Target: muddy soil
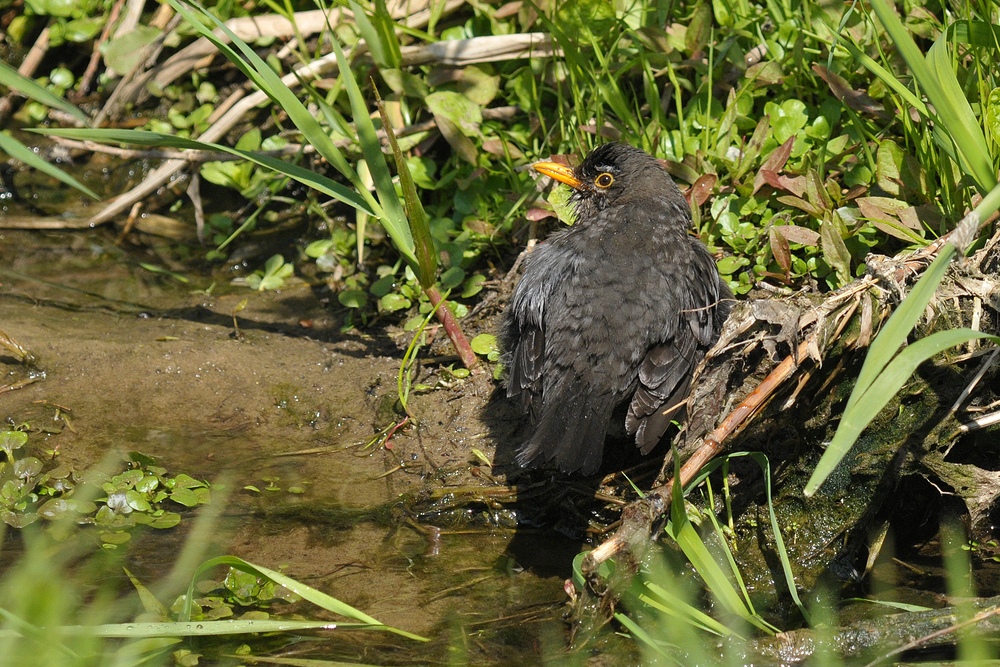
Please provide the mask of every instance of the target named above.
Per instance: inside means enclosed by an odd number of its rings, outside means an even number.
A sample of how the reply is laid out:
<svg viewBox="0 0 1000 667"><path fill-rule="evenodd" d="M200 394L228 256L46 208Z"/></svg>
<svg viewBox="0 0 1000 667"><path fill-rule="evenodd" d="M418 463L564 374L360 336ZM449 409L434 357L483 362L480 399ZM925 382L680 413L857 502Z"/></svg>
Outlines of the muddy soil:
<svg viewBox="0 0 1000 667"><path fill-rule="evenodd" d="M223 529L206 549L207 555L231 554L284 572L344 600L388 624L450 642L457 636L474 638L482 661L528 665L545 645L561 650L563 629L558 619L565 599L563 583L579 543L553 534L537 535L535 547L549 566L544 576L521 568L505 552L514 532L485 521L435 533L408 514L405 499L454 487L495 486L473 448L493 458L491 433L480 417L494 384L484 376L414 397L410 407L421 419L419 427L400 430L385 447L374 443L378 430L392 422L401 345L386 332L339 331L343 316L324 305L306 283L294 280L278 292L255 292L201 276L186 284L142 268L100 232L37 235L5 232L0 237L0 329L34 352L43 380L0 396L0 416L10 423L32 425L32 447L58 451L59 459L82 470L114 452L137 450L152 456L170 471L213 481L231 475ZM182 547L189 514L178 528L141 542L128 559L140 578L150 581L162 576ZM0 356L0 385L18 379L26 370Z"/></svg>

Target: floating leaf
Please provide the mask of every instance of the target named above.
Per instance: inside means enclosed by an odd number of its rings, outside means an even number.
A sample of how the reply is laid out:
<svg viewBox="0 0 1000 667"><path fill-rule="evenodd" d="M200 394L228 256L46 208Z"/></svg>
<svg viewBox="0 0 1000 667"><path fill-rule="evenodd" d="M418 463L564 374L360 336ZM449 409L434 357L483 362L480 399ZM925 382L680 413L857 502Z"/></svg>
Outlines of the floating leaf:
<svg viewBox="0 0 1000 667"><path fill-rule="evenodd" d="M145 49L161 36L161 30L147 26L139 25L134 29L109 41L102 43L100 47L105 63L118 74L127 74L137 67L145 56Z"/></svg>
<svg viewBox="0 0 1000 667"><path fill-rule="evenodd" d="M344 290L338 293L338 300L340 304L348 308L363 308L367 303L367 294L362 290L355 290Z"/></svg>
<svg viewBox="0 0 1000 667"><path fill-rule="evenodd" d="M498 349L497 340L493 334L484 333L476 336L470 341L470 345L474 352L480 355L486 356Z"/></svg>
<svg viewBox="0 0 1000 667"><path fill-rule="evenodd" d="M13 452L25 446L28 440L28 435L21 431L4 430L6 431L0 431L0 450L6 453L8 460L12 460L13 456Z"/></svg>

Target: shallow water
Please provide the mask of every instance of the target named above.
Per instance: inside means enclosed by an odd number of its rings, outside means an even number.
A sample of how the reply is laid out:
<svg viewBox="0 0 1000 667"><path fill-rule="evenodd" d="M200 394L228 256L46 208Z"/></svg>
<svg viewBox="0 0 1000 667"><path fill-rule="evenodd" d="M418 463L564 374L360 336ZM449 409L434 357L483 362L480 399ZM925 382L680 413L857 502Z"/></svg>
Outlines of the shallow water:
<svg viewBox="0 0 1000 667"><path fill-rule="evenodd" d="M565 647L563 584L578 544L549 531L528 537L530 548L547 566L545 576L522 569L505 553L513 531L470 525L433 534L407 514L405 495L476 482L473 447L490 452L486 428L477 418L489 390L444 389L412 399L414 412L429 419L395 437L390 449L373 446L380 398L393 393L402 351L383 333L339 332L340 320L299 280L278 292L260 293L223 284L205 294L214 277L191 275L188 285L143 269L105 234L92 232L38 234L4 231L0 237L0 329L34 352L45 379L0 397L0 417L49 432L32 432L31 447L58 450L60 460L81 470L98 462L110 451L142 451L170 471L209 480L231 475L221 526L205 555L231 554L283 572L355 606L386 623L433 638L431 646L416 646L390 635L366 634L352 642L321 637L285 650L283 656L334 657L384 664L443 660L457 651L471 664L530 664ZM130 569L146 583L163 577L178 555L196 512L186 512L180 527L137 538L127 558ZM24 370L5 358L0 366L9 381ZM238 336L232 316L242 299L250 300L237 314ZM58 405L69 421L55 421Z"/></svg>

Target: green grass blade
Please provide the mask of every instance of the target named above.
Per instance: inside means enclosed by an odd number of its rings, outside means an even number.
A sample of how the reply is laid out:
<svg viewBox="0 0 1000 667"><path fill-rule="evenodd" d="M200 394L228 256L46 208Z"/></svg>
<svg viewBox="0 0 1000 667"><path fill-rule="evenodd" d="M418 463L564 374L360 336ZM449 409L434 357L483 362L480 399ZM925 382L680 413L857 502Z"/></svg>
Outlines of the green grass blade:
<svg viewBox="0 0 1000 667"><path fill-rule="evenodd" d="M9 156L23 162L27 165L78 190L96 200L102 199L98 195L67 173L48 162L15 138L8 131L1 131L0 136L0 149Z"/></svg>
<svg viewBox="0 0 1000 667"><path fill-rule="evenodd" d="M79 108L40 85L30 78L23 76L19 71L0 61L0 84L42 104L62 111L72 116L84 125L89 125L89 119Z"/></svg>
<svg viewBox="0 0 1000 667"><path fill-rule="evenodd" d="M920 612L931 611L932 607L926 606L886 600L866 598L847 598L842 600L843 603L858 603L875 605L884 607L889 609L910 612Z"/></svg>
<svg viewBox="0 0 1000 667"><path fill-rule="evenodd" d="M927 62L940 89L941 100L927 94L937 109L941 124L946 128L955 145L965 172L971 174L979 185L981 192L985 193L997 183L996 174L980 121L976 117L956 77L948 37L949 33L946 29L927 52Z"/></svg>
<svg viewBox="0 0 1000 667"><path fill-rule="evenodd" d="M771 468L767 456L759 452L746 452L756 462L764 473L767 504L772 533L775 543L775 550L779 557L787 589L803 618L811 625L810 615L806 607L798 595L790 559L782 535L775 511L772 495Z"/></svg>
<svg viewBox="0 0 1000 667"><path fill-rule="evenodd" d="M214 23L227 37L233 46L221 39L192 12L177 0L167 0L192 26L196 27L203 36L210 41L262 91L287 113L290 120L302 133L306 141L311 145L339 171L352 182L361 197L367 200L367 209L374 211L376 217L384 217L381 207L360 184L357 174L349 165L328 134L296 96L266 62L258 56L254 50L236 35L222 22L196 3L188 2L202 13L202 17Z"/></svg>
<svg viewBox="0 0 1000 667"><path fill-rule="evenodd" d="M845 39L839 43L863 66L874 74L923 116L929 116L929 111L925 103L903 84L893 73L882 66L849 40Z"/></svg>
<svg viewBox="0 0 1000 667"><path fill-rule="evenodd" d="M849 412L866 393L875 379L890 362L895 354L905 342L933 296L956 250L954 245L947 243L938 256L928 268L909 294L903 300L875 338L868 350L854 389L845 408L845 413Z"/></svg>
<svg viewBox="0 0 1000 667"><path fill-rule="evenodd" d="M383 629L416 641L428 641L426 638L386 625L361 611L318 590L280 573L233 556L222 556L205 561L194 573L186 595L182 619L190 619L192 605L194 597L194 587L202 574L216 567L223 566L230 567L257 576L266 578L286 588L306 600L326 610L378 629Z"/></svg>
<svg viewBox="0 0 1000 667"><path fill-rule="evenodd" d="M384 215L380 216L380 220L400 253L415 269L420 265L414 253L414 243L403 207L396 192L374 125L371 120L367 105L339 43L335 40L332 45L340 68L341 75L340 79L348 94L360 145L373 180Z"/></svg>
<svg viewBox="0 0 1000 667"><path fill-rule="evenodd" d="M730 581L734 581L742 598L743 604L752 615L757 613L753 606L751 598L728 543L726 542L724 533L713 512L708 512L705 516L712 525L712 529L719 541L719 549L725 558L730 570L731 576ZM775 627L774 632L778 631Z"/></svg>
<svg viewBox="0 0 1000 667"><path fill-rule="evenodd" d="M782 566L784 579L790 595L802 614L808 623L809 615L807 609L798 595L789 556L785 546L775 511L772 495L771 472L768 458L764 454L757 452L734 452L721 459L715 460L704 467L690 482L687 489L693 489L700 484L728 460L740 457L749 456L760 466L765 476L765 487L772 533L775 540L775 548Z"/></svg>
<svg viewBox="0 0 1000 667"><path fill-rule="evenodd" d="M432 287L435 282L438 263L437 256L426 213L418 196L411 173L399 146L380 97L376 89L375 93L379 112L396 164L403 196L406 216L413 239L415 252L418 261L416 273L420 284L425 289Z"/></svg>
<svg viewBox="0 0 1000 667"><path fill-rule="evenodd" d="M962 20L949 25L945 32L953 39L976 47L997 49L1000 45L1000 26L977 20Z"/></svg>
<svg viewBox="0 0 1000 667"><path fill-rule="evenodd" d="M860 433L909 377L898 378L900 370L912 365L911 373L924 360L912 357L914 344L893 360L894 355L907 338L932 297L957 249L954 244L948 243L893 314L872 343L833 440L804 488L805 496L812 496L853 445ZM996 184L983 198L973 211L960 222L956 229L956 242L966 246L972 242L980 222L1000 209L1000 184ZM986 335L968 330L957 330L965 332L965 337L958 335L958 343ZM895 364L905 352L907 356L902 364L893 368L893 377L888 377L890 361ZM887 375L885 382L881 381L883 375ZM938 332L935 336L950 332Z"/></svg>
<svg viewBox="0 0 1000 667"><path fill-rule="evenodd" d="M103 143L112 143L156 147L165 147L186 150L198 150L223 152L246 159L259 165L290 177L303 184L364 212L375 215L368 202L356 192L333 180L293 163L260 152L243 150L220 144L189 139L166 134L137 130L95 129L39 129L30 130L38 133L75 139L97 141Z"/></svg>
<svg viewBox="0 0 1000 667"><path fill-rule="evenodd" d="M693 606L681 597L651 581L643 583L652 595L640 595L639 599L643 602L678 620L686 623L698 629L721 636L729 636L734 634L732 630L717 620Z"/></svg>
<svg viewBox="0 0 1000 667"><path fill-rule="evenodd" d="M912 72L917 82L935 108L936 114L935 121L947 128L964 171L974 178L981 191L985 193L996 184L996 174L988 152L982 130L955 76L947 48L947 30L936 42L925 59L903 24L884 0L871 0L871 6Z"/></svg>
<svg viewBox="0 0 1000 667"><path fill-rule="evenodd" d="M5 626L0 632L12 632L50 647L52 646L70 660L80 660L81 656L51 636L50 632L46 628L35 625L0 607L0 620L4 621Z"/></svg>
<svg viewBox="0 0 1000 667"><path fill-rule="evenodd" d="M698 573L713 596L726 611L769 634L773 634L774 630L757 615L749 610L723 569L719 565L698 533L690 522L686 514L682 491L679 484L674 484L673 497L671 504L671 520L667 523L666 531L675 541ZM674 479L679 479L679 462L675 471Z"/></svg>
<svg viewBox="0 0 1000 667"><path fill-rule="evenodd" d="M667 659L672 659L670 654L663 649L665 648L634 621L626 615L621 613L616 613L614 616L629 632L632 636L645 644L662 658Z"/></svg>
<svg viewBox="0 0 1000 667"><path fill-rule="evenodd" d="M388 68L399 68L402 64L401 44L396 33L397 23L393 18L387 6L386 0L374 0L374 6L373 19L375 27L378 32L386 57Z"/></svg>
<svg viewBox="0 0 1000 667"><path fill-rule="evenodd" d="M935 333L913 343L900 352L870 386L863 401L856 402L852 409L845 410L834 437L807 483L804 490L806 496L812 496L845 456L867 426L899 391L909 379L920 364L945 350L971 340L988 338L1000 344L1000 338L965 328L960 328Z"/></svg>
<svg viewBox="0 0 1000 667"><path fill-rule="evenodd" d="M87 635L110 638L144 639L162 637L179 637L220 636L267 632L290 632L303 630L354 627L354 624L345 625L327 621L280 620L273 619L201 621L193 622L137 622L109 624L53 627L47 629L58 635Z"/></svg>
<svg viewBox="0 0 1000 667"><path fill-rule="evenodd" d="M382 69L394 69L400 67L402 58L399 41L395 34L395 24L390 15L383 0L375 0L373 16L369 16L357 1L350 0L349 5L352 11L358 31L365 42L377 66Z"/></svg>

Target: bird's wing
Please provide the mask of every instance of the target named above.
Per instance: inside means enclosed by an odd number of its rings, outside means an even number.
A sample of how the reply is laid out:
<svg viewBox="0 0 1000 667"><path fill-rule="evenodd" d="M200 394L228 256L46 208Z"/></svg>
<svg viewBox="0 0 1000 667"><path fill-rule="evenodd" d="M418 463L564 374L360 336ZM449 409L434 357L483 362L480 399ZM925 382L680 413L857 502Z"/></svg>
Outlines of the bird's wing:
<svg viewBox="0 0 1000 667"><path fill-rule="evenodd" d="M511 398L519 398L524 409L530 413L532 419L536 420L542 392L542 371L544 355L544 334L538 326L529 324L521 328L518 343L509 360L507 395Z"/></svg>
<svg viewBox="0 0 1000 667"><path fill-rule="evenodd" d="M626 432L635 434L637 446L644 455L653 449L683 405L690 385L691 374L700 356L695 339L690 336L678 336L674 341L654 347L645 356L639 370L638 385L630 403L626 419Z"/></svg>
<svg viewBox="0 0 1000 667"><path fill-rule="evenodd" d="M507 371L507 397L519 399L524 409L530 413L532 420L536 420L542 404L542 374L546 348L543 321L546 300L552 288L553 273L548 267L551 250L549 246L543 245L536 248L526 260L525 273L504 316L500 333L500 343L503 354L502 361Z"/></svg>
<svg viewBox="0 0 1000 667"><path fill-rule="evenodd" d="M722 290L729 291L721 283L715 261L705 247L698 240L690 239L693 250L690 270L685 273L686 291L682 306L682 315L700 345L706 347L713 344L718 333L720 308L720 301Z"/></svg>
<svg viewBox="0 0 1000 667"><path fill-rule="evenodd" d="M655 446L682 408L690 387L691 376L702 357L705 348L712 344L717 333L716 314L720 297L720 283L714 261L706 249L699 242L692 241L693 254L689 267L679 273L683 276L683 289L679 291L680 327L666 327L667 337L648 351L641 363L638 376L638 385L629 406L626 422L626 432L635 434L637 446L644 455Z"/></svg>

